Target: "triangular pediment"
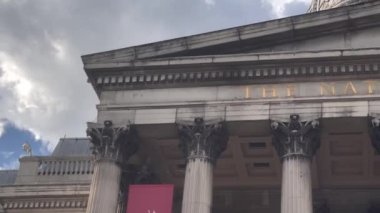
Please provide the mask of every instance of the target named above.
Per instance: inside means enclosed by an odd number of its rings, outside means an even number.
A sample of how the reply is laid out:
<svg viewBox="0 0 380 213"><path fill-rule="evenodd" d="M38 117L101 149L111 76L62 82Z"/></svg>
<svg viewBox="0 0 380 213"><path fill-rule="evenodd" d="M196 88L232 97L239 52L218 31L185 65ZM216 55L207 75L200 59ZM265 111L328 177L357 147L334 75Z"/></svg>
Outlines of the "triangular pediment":
<svg viewBox="0 0 380 213"><path fill-rule="evenodd" d="M140 60L170 58L175 57L218 55L225 55L249 53L292 51L317 51L343 49L357 49L375 47L380 47L379 39L376 32L380 32L380 2L375 2L362 4L325 11L264 22L217 31L148 44L121 49L87 55L82 57L85 66L89 64L116 63L127 63Z"/></svg>

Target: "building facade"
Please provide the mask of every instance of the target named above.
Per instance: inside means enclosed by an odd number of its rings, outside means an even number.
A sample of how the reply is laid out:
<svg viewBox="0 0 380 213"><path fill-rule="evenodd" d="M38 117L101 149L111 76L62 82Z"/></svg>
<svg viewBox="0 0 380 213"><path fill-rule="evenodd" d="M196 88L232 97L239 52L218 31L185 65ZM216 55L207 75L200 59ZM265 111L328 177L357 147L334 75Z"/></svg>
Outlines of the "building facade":
<svg viewBox="0 0 380 213"><path fill-rule="evenodd" d="M362 3L369 2L369 0L312 0L312 2L308 11L309 12L315 12L339 7L351 5ZM377 0L372 0L375 1Z"/></svg>
<svg viewBox="0 0 380 213"><path fill-rule="evenodd" d="M335 1L322 11L319 0L317 9L310 9L318 12L149 44L82 56L85 71L99 98L97 123L88 123L87 139L62 139L51 157L22 157L19 171L0 172L0 211L13 213L34 212L125 212L125 202L128 185L134 183L167 183L175 185L174 212L191 213L233 213L248 212L273 213L367 213L380 212L380 1L367 1L335 8L339 2Z"/></svg>

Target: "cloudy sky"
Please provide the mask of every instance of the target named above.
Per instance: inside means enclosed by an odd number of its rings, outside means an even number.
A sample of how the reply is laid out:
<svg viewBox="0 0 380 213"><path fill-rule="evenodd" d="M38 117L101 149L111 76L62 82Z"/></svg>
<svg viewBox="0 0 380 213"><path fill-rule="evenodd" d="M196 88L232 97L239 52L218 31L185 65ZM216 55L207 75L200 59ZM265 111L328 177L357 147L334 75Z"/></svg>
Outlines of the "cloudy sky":
<svg viewBox="0 0 380 213"><path fill-rule="evenodd" d="M110 1L102 0L0 0L0 169L17 168L18 159L22 154L21 145L28 141L36 155L48 155L61 137L85 137L86 122L95 120L96 116L95 105L99 102L91 87L86 81L86 77L82 68L81 55L194 34L242 25L304 13L311 0L114 0Z"/></svg>

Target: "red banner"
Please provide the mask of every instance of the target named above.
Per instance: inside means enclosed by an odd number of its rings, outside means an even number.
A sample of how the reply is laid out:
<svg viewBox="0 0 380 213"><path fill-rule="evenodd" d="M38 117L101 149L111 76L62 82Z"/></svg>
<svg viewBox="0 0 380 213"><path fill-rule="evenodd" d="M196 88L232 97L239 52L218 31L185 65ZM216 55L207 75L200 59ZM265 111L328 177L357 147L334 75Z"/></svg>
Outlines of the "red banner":
<svg viewBox="0 0 380 213"><path fill-rule="evenodd" d="M174 185L130 185L129 190L127 208L127 213L172 213L173 193L174 189Z"/></svg>

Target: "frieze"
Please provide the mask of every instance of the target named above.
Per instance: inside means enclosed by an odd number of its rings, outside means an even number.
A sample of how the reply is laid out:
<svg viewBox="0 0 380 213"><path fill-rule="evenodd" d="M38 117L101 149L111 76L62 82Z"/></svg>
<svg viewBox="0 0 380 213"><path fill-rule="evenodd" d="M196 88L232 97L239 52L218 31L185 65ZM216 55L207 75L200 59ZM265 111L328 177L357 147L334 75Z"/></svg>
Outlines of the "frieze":
<svg viewBox="0 0 380 213"><path fill-rule="evenodd" d="M304 83L305 82L298 83L278 84L256 85L251 85L245 86L244 95L244 99L261 98L283 98L306 97L332 97L373 95L380 94L380 80L375 80L369 79L367 80L360 80L338 81L310 82Z"/></svg>
<svg viewBox="0 0 380 213"><path fill-rule="evenodd" d="M156 71L151 71L147 70L141 71L119 71L113 74L109 71L105 72L99 72L91 78L93 86L98 90L106 89L127 89L162 88L179 87L183 86L187 87L201 85L213 85L238 84L244 82L248 82L278 81L278 78L289 79L310 77L315 78L326 76L338 76L362 74L374 74L380 72L380 65L376 62L362 63L353 64L306 64L297 65L297 64L278 66L229 66L206 69L202 68L189 69L185 70L180 69L176 70Z"/></svg>
<svg viewBox="0 0 380 213"><path fill-rule="evenodd" d="M36 199L6 199L1 201L2 205L5 210L10 209L47 209L68 208L86 208L87 206L87 197L82 197L84 198L77 198L73 199L65 198L59 199L61 198L53 199L46 198Z"/></svg>

